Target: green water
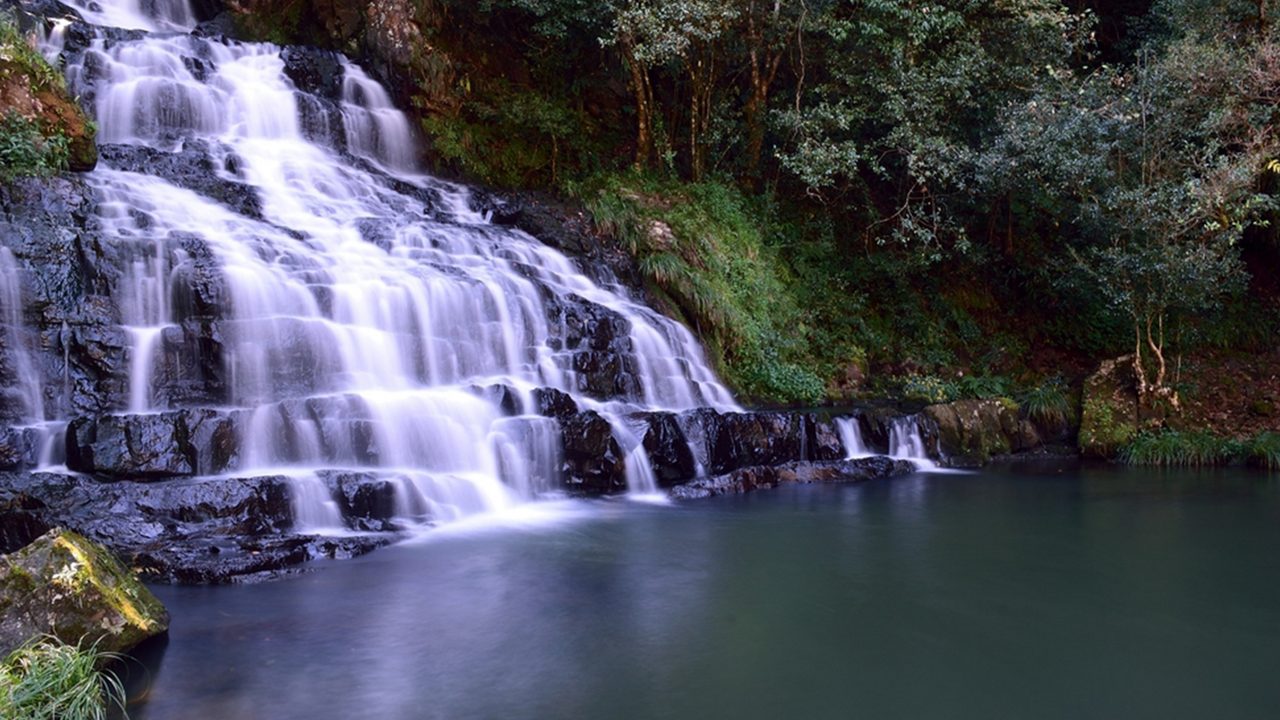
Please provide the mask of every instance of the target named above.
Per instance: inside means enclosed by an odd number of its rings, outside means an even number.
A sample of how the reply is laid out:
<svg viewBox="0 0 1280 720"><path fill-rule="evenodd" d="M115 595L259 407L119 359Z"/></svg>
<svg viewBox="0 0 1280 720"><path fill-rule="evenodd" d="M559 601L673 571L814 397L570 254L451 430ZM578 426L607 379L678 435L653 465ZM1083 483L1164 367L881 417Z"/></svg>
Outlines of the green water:
<svg viewBox="0 0 1280 720"><path fill-rule="evenodd" d="M802 487L662 507L623 502L561 503L506 523L442 532L356 560L324 564L306 576L264 585L222 588L156 588L175 616L169 642L143 653L147 686L130 712L139 720L382 718L1273 718L1280 713L1280 483L1249 472L1177 473L1024 465L965 475L932 475L843 487Z"/></svg>

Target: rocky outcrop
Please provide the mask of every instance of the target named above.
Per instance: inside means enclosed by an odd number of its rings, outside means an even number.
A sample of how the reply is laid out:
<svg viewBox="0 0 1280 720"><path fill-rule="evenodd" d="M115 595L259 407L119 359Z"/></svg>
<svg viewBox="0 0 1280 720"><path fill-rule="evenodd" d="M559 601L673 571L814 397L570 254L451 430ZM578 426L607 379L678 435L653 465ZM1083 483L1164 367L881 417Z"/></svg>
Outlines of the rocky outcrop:
<svg viewBox="0 0 1280 720"><path fill-rule="evenodd" d="M73 532L57 529L44 534L26 547L0 559L0 656L4 656L26 643L44 634L51 634L68 643L93 645L102 652L121 652L167 630L170 618L163 605L116 559L102 547Z"/></svg>
<svg viewBox="0 0 1280 720"><path fill-rule="evenodd" d="M67 465L71 470L113 478L127 478L141 480L221 474L236 467L239 455L240 433L234 415L208 409L192 409L165 413L133 415L108 415L78 418L70 423L67 434Z"/></svg>
<svg viewBox="0 0 1280 720"><path fill-rule="evenodd" d="M930 422L937 456L951 467L980 467L994 457L1034 450L1043 444L1040 431L1032 421L1021 417L1015 405L1009 401L972 399L926 407L922 413Z"/></svg>
<svg viewBox="0 0 1280 720"><path fill-rule="evenodd" d="M672 488L671 496L681 499L698 499L720 495L740 494L762 489L772 489L784 484L849 483L902 476L915 472L915 467L908 461L882 457L873 457L864 459L801 463L789 463L777 466L751 466L713 477L703 478Z"/></svg>
<svg viewBox="0 0 1280 720"><path fill-rule="evenodd" d="M285 477L210 478L152 483L123 481L104 484L89 477L42 473L0 473L0 508L8 508L0 522L0 537L10 549L32 541L31 535L52 527L70 527L94 541L107 546L147 578L160 581L194 583L226 583L267 578L298 570L299 565L319 557L351 557L390 543L398 536L392 534L321 537L295 530L292 504L294 487ZM340 488L353 513L365 513L370 519L383 510L377 489L360 490L366 479L335 477L330 482Z"/></svg>
<svg viewBox="0 0 1280 720"><path fill-rule="evenodd" d="M697 460L713 475L723 474L742 467L783 464L788 462L813 460L824 461L841 459L844 454L838 435L829 422L819 420L814 414L779 412L721 413L708 409L700 409L680 414L679 423L686 436L692 439Z"/></svg>
<svg viewBox="0 0 1280 720"><path fill-rule="evenodd" d="M1139 416L1139 404L1132 355L1103 362L1097 371L1085 380L1082 393L1082 406L1079 443L1081 453L1088 457L1108 458L1113 456L1134 437L1138 430Z"/></svg>

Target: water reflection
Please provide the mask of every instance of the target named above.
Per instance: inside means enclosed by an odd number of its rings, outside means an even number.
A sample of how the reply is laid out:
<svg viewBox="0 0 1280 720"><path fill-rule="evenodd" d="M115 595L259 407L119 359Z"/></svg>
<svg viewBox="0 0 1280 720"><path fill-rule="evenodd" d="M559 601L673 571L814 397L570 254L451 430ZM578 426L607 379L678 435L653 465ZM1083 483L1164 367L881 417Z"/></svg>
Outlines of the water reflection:
<svg viewBox="0 0 1280 720"><path fill-rule="evenodd" d="M798 487L744 497L660 507L629 503L583 503L574 521L458 534L324 567L308 576L260 586L205 589L158 588L176 620L149 699L133 715L144 720L201 719L453 718L922 717L1110 717L1140 715L1176 717L1258 717L1280 702L1270 669L1280 665L1280 568L1276 494L1267 481L1242 473L1177 480L1108 470L1072 469L919 477L845 487Z"/></svg>

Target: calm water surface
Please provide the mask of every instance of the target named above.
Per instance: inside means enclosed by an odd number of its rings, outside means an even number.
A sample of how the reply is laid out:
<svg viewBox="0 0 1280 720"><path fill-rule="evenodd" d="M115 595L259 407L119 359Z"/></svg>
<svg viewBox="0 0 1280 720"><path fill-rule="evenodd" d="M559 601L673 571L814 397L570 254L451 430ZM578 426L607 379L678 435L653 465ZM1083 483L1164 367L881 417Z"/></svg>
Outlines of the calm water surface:
<svg viewBox="0 0 1280 720"><path fill-rule="evenodd" d="M169 640L142 653L147 686L130 711L139 720L577 718L1280 718L1280 481L1244 471L1165 473L1053 466L1018 466L965 475L934 475L840 487L802 487L663 507L625 502L564 503L494 527L451 529L353 561L326 563L304 577L247 587L154 588L174 615Z"/></svg>

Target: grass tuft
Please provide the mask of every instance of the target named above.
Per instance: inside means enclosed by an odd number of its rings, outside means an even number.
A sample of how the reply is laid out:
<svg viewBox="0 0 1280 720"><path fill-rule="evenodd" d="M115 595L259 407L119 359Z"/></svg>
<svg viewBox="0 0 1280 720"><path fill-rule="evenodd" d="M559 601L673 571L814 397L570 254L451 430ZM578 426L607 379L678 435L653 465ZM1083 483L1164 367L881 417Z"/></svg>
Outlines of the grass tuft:
<svg viewBox="0 0 1280 720"><path fill-rule="evenodd" d="M0 664L0 718L21 718L25 720L105 720L113 706L124 716L125 691L120 681L114 674L98 669L117 655L99 651L95 645L85 647L66 644L53 637L42 637L15 651Z"/></svg>
<svg viewBox="0 0 1280 720"><path fill-rule="evenodd" d="M1052 378L1024 392L1018 397L1019 405L1027 417L1043 426L1060 427L1067 424L1070 407L1066 385L1061 378Z"/></svg>
<svg viewBox="0 0 1280 720"><path fill-rule="evenodd" d="M1141 433L1119 453L1121 460L1127 464L1169 467L1207 467L1225 465L1236 461L1245 453L1243 444L1231 438L1224 438L1205 431L1182 432L1173 430Z"/></svg>
<svg viewBox="0 0 1280 720"><path fill-rule="evenodd" d="M1251 465L1270 470L1280 470L1280 433L1274 432L1262 432L1250 441L1247 448L1248 460Z"/></svg>

